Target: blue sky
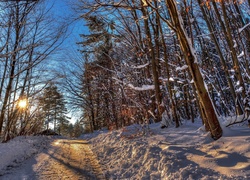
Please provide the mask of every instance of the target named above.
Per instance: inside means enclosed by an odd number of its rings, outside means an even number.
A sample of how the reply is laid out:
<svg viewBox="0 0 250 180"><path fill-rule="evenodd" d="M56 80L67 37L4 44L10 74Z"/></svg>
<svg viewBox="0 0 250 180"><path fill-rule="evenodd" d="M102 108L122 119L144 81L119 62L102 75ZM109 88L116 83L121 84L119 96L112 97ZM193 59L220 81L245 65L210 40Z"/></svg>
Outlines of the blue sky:
<svg viewBox="0 0 250 180"><path fill-rule="evenodd" d="M77 18L77 14L74 12L70 6L71 2L76 2L76 0L46 0L49 4L49 6L53 5L52 10L53 14L61 21L66 20L67 22L72 22L71 25L70 23L69 29L69 33L68 31L69 36L65 42L63 46L66 47L70 47L75 46L76 42L80 41L80 37L79 34L87 33L88 31L87 27L84 26L84 21L82 20L72 21Z"/></svg>
<svg viewBox="0 0 250 180"><path fill-rule="evenodd" d="M56 55L52 56L53 61L50 61L50 68L55 69L61 66L65 65L65 61L67 62L67 60L70 56L74 57L76 52L79 47L76 43L81 41L79 34L83 34L88 32L88 28L84 26L84 21L82 20L78 20L70 24L67 38L60 49L56 54ZM47 6L50 7L52 6L52 12L58 21L63 21L70 22L77 17L77 15L71 8L69 4L71 2L76 2L76 0L46 0ZM72 112L67 115L71 117L72 117L71 122L72 123L73 123L79 118L79 114L76 112ZM70 63L67 64L66 62L67 66L70 66Z"/></svg>

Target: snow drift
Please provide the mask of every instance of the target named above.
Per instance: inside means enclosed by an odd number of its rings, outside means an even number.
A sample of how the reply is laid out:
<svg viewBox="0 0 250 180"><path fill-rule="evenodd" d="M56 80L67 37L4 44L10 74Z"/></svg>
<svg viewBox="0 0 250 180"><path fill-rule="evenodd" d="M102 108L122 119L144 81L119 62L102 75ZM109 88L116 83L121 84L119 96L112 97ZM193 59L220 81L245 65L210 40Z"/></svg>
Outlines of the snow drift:
<svg viewBox="0 0 250 180"><path fill-rule="evenodd" d="M244 180L250 178L250 142L249 129L246 125L232 128L224 128L224 136L217 141L213 141L209 134L204 131L204 129L200 123L193 124L189 122L184 123L186 124L178 128L171 127L166 129L160 129L160 124L154 124L146 129L139 125L134 125L112 132L98 132L90 136L83 136L83 138L88 138L92 145L92 149L97 155L105 173L108 179L153 179L157 180L162 179L174 180L179 179L187 180L200 179L204 180L209 179L231 179Z"/></svg>

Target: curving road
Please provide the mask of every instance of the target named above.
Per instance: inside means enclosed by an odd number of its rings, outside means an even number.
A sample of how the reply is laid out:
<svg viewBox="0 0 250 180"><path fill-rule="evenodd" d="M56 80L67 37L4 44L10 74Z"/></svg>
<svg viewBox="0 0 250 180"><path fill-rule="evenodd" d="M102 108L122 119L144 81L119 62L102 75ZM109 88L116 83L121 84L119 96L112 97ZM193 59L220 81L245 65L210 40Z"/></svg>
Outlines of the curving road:
<svg viewBox="0 0 250 180"><path fill-rule="evenodd" d="M19 167L8 174L1 176L1 179L6 180L68 180L101 180L105 179L99 164L95 157L93 153L90 149L87 141L83 140L74 140L60 139L54 141L49 148L36 156L26 161Z"/></svg>

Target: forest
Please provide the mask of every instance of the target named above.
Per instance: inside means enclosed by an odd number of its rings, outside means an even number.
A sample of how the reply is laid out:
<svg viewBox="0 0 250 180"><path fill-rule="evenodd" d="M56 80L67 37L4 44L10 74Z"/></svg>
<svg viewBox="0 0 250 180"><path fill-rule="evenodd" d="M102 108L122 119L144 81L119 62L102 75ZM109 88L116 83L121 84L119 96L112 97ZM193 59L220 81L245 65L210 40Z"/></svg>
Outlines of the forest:
<svg viewBox="0 0 250 180"><path fill-rule="evenodd" d="M17 136L35 134L52 126L59 134L74 136L105 128L111 130L118 129L133 124L147 124L164 120L170 123L174 122L177 129L185 119L194 122L199 117L215 141L223 135L220 120L226 117L238 117L226 126L241 122L248 123L250 114L250 0L109 0L79 0L69 5L77 16L75 20L84 22L89 31L80 33L80 41L76 42L79 48L59 61L53 62L55 55L67 38L69 22L57 19L52 16L46 0L30 1L12 1L0 2L1 13L0 60L0 128L1 141L5 142ZM81 113L74 127L70 122L68 115L69 110Z"/></svg>

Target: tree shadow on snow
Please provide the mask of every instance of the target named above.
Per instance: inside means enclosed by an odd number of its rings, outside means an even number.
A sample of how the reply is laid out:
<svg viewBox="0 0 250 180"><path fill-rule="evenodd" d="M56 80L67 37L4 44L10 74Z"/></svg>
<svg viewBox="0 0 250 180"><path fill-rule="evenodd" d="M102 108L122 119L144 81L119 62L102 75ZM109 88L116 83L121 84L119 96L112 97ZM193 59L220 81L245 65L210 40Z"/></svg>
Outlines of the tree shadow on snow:
<svg viewBox="0 0 250 180"><path fill-rule="evenodd" d="M80 168L74 165L73 166L74 161L70 161L65 155L66 154L60 154L56 149L53 153L49 152L49 148L48 151L45 153L52 159L53 159L59 163L58 167L59 166L63 166L67 168L66 169L70 170L76 174L79 174L81 177L82 178L89 180L95 180L96 178L94 174L91 172L94 172L89 170L91 169L86 169ZM88 143L75 141L73 142L66 142L64 143L71 144L86 144ZM84 151L83 154L81 155L84 155ZM85 154L86 156L88 155L86 154ZM88 163L91 164L91 162Z"/></svg>
<svg viewBox="0 0 250 180"><path fill-rule="evenodd" d="M224 151L219 151L219 154L225 154L226 156L222 158L218 158L216 162L217 162L218 165L224 167L232 167L237 166L238 163L248 163L249 159L249 158L239 154L240 153L233 152L235 153L228 153ZM244 168L246 170L250 170L250 165L249 165Z"/></svg>
<svg viewBox="0 0 250 180"><path fill-rule="evenodd" d="M175 158L174 160L170 159L171 162L172 160L172 169L170 169L170 172L175 173L180 176L179 179L201 179L210 175L211 175L210 179L218 179L218 177L229 180L230 179L234 179L218 172L212 169L202 167L197 163L187 158L188 155L192 156L192 154L199 155L197 156L212 158L212 156L205 153L192 147L184 147L177 145L169 145L169 147L163 151L162 150L162 154L166 153L165 154L166 157L171 156ZM239 161L246 162L247 162L247 158L238 154L233 154L230 156L237 158L239 158ZM232 166L235 164L231 164L224 159L222 159L218 161L218 165L226 165L228 162L228 166ZM244 177L238 177L238 180L244 179Z"/></svg>

